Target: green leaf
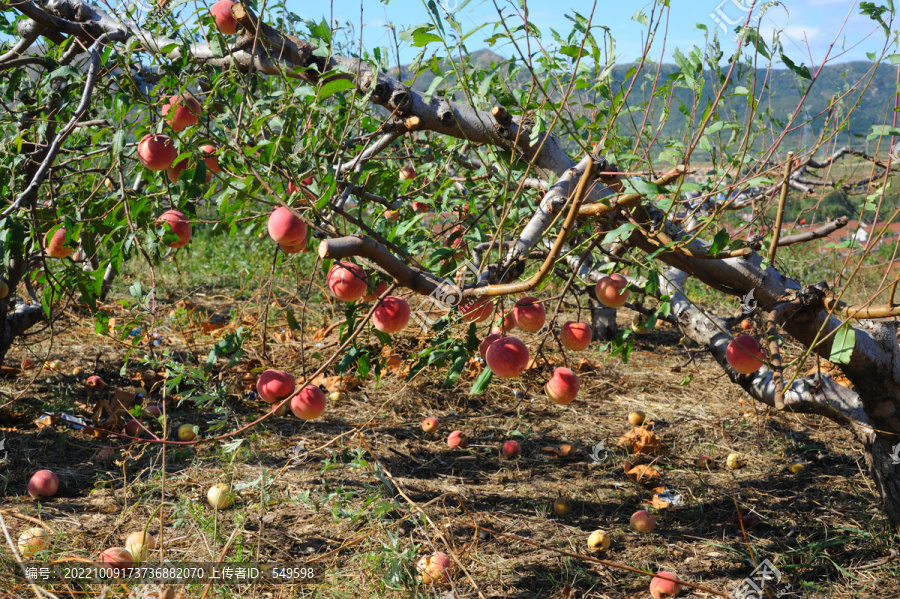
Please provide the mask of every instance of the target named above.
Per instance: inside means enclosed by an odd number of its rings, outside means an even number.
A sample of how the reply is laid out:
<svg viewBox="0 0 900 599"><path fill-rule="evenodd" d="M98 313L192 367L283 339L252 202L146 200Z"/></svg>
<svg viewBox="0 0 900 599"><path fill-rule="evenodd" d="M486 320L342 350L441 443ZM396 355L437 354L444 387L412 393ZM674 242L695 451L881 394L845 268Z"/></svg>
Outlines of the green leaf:
<svg viewBox="0 0 900 599"><path fill-rule="evenodd" d="M697 84L695 74L696 68L685 55L676 47L673 57L676 64L680 69L686 83L690 89L696 89Z"/></svg>
<svg viewBox="0 0 900 599"><path fill-rule="evenodd" d="M483 393L491 381L493 374L491 370L486 367L473 385L469 393L471 395L477 395Z"/></svg>
<svg viewBox="0 0 900 599"><path fill-rule="evenodd" d="M878 22L883 28L885 35L890 35L890 29L881 16L886 12L888 12L888 8L876 5L872 2L860 2L860 14L868 16L872 20Z"/></svg>
<svg viewBox="0 0 900 599"><path fill-rule="evenodd" d="M434 93L437 89L439 85L443 82L444 78L443 76L436 76L432 81L425 93L425 100L429 101Z"/></svg>
<svg viewBox="0 0 900 599"><path fill-rule="evenodd" d="M399 32L398 36L399 40L413 42L416 35L429 32L433 30L433 26L427 22Z"/></svg>
<svg viewBox="0 0 900 599"><path fill-rule="evenodd" d="M210 38L209 45L211 53L214 58L220 58L224 57L224 48L221 37L218 35L212 35Z"/></svg>
<svg viewBox="0 0 900 599"><path fill-rule="evenodd" d="M413 42L411 45L414 47L424 47L433 42L440 42L442 38L434 33L424 32L417 32L413 37Z"/></svg>
<svg viewBox="0 0 900 599"><path fill-rule="evenodd" d="M124 147L126 138L124 129L120 129L115 132L113 137L112 148L113 154L117 155L121 153Z"/></svg>
<svg viewBox="0 0 900 599"><path fill-rule="evenodd" d="M875 139L881 136L885 136L889 135L894 136L900 135L900 128L896 127L888 126L872 126L872 132L868 135L867 140L868 141Z"/></svg>
<svg viewBox="0 0 900 599"><path fill-rule="evenodd" d="M368 377L370 370L371 365L369 356L368 352L363 352L360 356L357 367L357 371L360 379L364 380Z"/></svg>
<svg viewBox="0 0 900 599"><path fill-rule="evenodd" d="M457 382L465 368L468 358L465 354L460 356L456 359L451 367L443 384L444 387L448 387Z"/></svg>
<svg viewBox="0 0 900 599"><path fill-rule="evenodd" d="M759 34L758 31L750 27L742 27L740 33L745 41L745 45L753 45L758 53L767 59L771 58L767 44Z"/></svg>
<svg viewBox="0 0 900 599"><path fill-rule="evenodd" d="M850 361L855 344L855 331L848 323L844 323L839 327L834 336L829 360L833 363L838 364L846 364Z"/></svg>
<svg viewBox="0 0 900 599"><path fill-rule="evenodd" d="M652 196L669 193L669 190L664 187L649 181L631 178L624 181L623 182L626 191L643 195Z"/></svg>
<svg viewBox="0 0 900 599"><path fill-rule="evenodd" d="M804 65L797 66L789 57L782 53L781 58L782 62L793 72L799 76L808 80L812 80L812 76L808 68Z"/></svg>
<svg viewBox="0 0 900 599"><path fill-rule="evenodd" d="M713 241L708 253L714 255L718 254L728 247L730 239L729 235L726 229L724 228L719 230L714 237Z"/></svg>
<svg viewBox="0 0 900 599"><path fill-rule="evenodd" d="M330 44L331 40L331 32L329 27L327 23L324 19L312 28L311 32L314 36L319 38Z"/></svg>
<svg viewBox="0 0 900 599"><path fill-rule="evenodd" d="M285 314L286 318L289 328L295 331L300 331L300 326L292 310L288 309L289 310L285 310Z"/></svg>
<svg viewBox="0 0 900 599"><path fill-rule="evenodd" d="M607 233L601 245L605 245L616 242L630 235L631 231L635 229L636 225L629 223L624 223L614 230Z"/></svg>
<svg viewBox="0 0 900 599"><path fill-rule="evenodd" d="M645 291L648 296L656 296L659 292L659 274L655 271L651 271L647 273L646 281L644 287Z"/></svg>
<svg viewBox="0 0 900 599"><path fill-rule="evenodd" d="M351 81L344 79L335 79L325 83L319 88L318 97L318 101L321 101L339 92L354 88L355 84Z"/></svg>

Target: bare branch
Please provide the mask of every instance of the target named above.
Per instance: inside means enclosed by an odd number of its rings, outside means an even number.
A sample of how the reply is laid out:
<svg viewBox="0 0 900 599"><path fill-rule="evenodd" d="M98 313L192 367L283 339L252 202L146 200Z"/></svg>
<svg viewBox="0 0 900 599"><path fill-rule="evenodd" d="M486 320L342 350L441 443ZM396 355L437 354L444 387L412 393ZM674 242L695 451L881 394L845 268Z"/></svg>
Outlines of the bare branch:
<svg viewBox="0 0 900 599"><path fill-rule="evenodd" d="M846 226L849 222L848 217L844 216L837 218L826 224L816 229L793 235L784 237L779 240L778 247L784 247L794 245L826 237L835 231Z"/></svg>

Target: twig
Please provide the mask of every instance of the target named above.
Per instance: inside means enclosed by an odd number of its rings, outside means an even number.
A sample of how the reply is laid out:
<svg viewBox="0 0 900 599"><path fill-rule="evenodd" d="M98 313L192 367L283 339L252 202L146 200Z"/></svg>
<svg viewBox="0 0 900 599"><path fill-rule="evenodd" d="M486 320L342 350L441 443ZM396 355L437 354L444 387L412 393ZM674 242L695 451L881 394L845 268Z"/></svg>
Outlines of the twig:
<svg viewBox="0 0 900 599"><path fill-rule="evenodd" d="M787 159L784 171L784 177L780 193L776 218L771 242L769 252L768 264L774 265L775 258L783 220L785 204L793 165L794 156L793 152L788 152Z"/></svg>
<svg viewBox="0 0 900 599"><path fill-rule="evenodd" d="M216 562L217 567L222 563L233 541L237 534L243 528L239 527L236 527L229 538L219 555ZM202 593L200 599L205 599L207 596L214 582L211 581L206 584Z"/></svg>
<svg viewBox="0 0 900 599"><path fill-rule="evenodd" d="M767 332L771 367L773 371L774 399L775 408L781 411L784 407L784 383L782 363L780 351L778 343L778 335L777 326L779 318L788 314L799 308L799 303L787 302L780 305L768 313L767 320Z"/></svg>

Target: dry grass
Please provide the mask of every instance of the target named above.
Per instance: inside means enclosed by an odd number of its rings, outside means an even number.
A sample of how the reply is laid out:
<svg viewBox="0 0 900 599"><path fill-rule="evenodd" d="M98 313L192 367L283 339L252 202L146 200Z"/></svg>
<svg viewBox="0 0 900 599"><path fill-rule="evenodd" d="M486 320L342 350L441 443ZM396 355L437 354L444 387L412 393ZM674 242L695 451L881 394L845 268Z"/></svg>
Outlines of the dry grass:
<svg viewBox="0 0 900 599"><path fill-rule="evenodd" d="M43 371L0 381L4 393L16 393L30 380L28 391L2 413L6 456L2 507L41 518L58 532L50 558L94 558L100 548L123 544L126 534L147 524L152 533L163 532L166 560L215 561L225 547L225 561L284 561L313 566L322 572L317 584L307 589L212 587L209 597L325 597L448 596L449 588L431 589L416 580L414 564L419 555L441 549L459 561L453 579L455 597L648 597L646 577L560 553L585 554L587 534L599 527L611 532L613 545L601 558L647 571L672 570L687 580L726 593L753 570L752 559L773 561L792 586L782 597L900 597L897 562L887 558L895 541L881 512L859 448L844 431L822 419L765 412L748 401L701 352L689 357L671 328L640 337L628 365L615 359L605 364L594 350L583 355L580 398L565 408L548 403L540 389L552 370L546 363L511 382L495 382L483 396L468 396L472 374L450 389L439 386L445 373L427 370L408 384L390 373L342 396L320 420L270 419L241 437L241 446L229 451L222 443L165 450L165 500L161 514L163 454L159 444L129 446L118 440L102 441L57 425L39 431L30 422L42 406L75 413L74 401L88 401L80 380L96 368L113 389L135 384L119 374L128 347L91 334L83 321L60 321L51 354L61 359L63 374L79 363L89 370L81 377ZM610 449L603 461L555 459L541 449L569 442L589 451L602 440L609 449L628 428L625 416L632 408L645 410L670 451L655 462L667 489L681 496L684 505L656 511L660 526L645 536L628 529L629 514L646 506L651 494L623 476L623 450ZM258 416L264 404L240 397L238 372L220 360L206 382L187 377L176 393L196 392L206 406L168 404L175 421L197 424L204 435L216 420L230 431ZM192 315L176 314L159 322L163 351L182 361L201 360L217 338L251 316L225 309L207 302L205 313L227 314L229 328L203 333ZM26 499L27 475L44 466L56 471L62 483L58 497L41 505ZM204 501L205 489L221 479L243 485L234 508L216 513ZM731 451L745 455L748 464L740 470L700 471L693 462L702 453L723 459ZM12 579L8 550L4 549L0 587L11 597L26 597L28 589ZM298 360L299 341L287 341L270 360L292 371ZM442 439L453 429L465 430L472 441L467 450L450 450ZM520 440L524 453L515 461L501 460L498 447L508 437ZM573 512L563 519L552 514L551 504L561 494L575 502ZM438 437L424 436L418 422L433 414L443 421ZM736 508L760 520L743 534L732 522ZM786 469L794 458L807 461L807 472L797 477ZM103 462L96 453L107 446L117 449L117 463ZM245 342L245 359L259 346L259 328ZM418 342L412 335L400 344L407 359ZM181 588L182 597L201 597L202 585ZM479 532L482 526L540 544ZM6 517L14 535L28 523ZM141 370L132 354L127 374ZM107 596L128 596L120 586ZM101 597L101 588L93 587L88 597ZM57 586L58 596L76 595ZM689 597L712 596L696 589Z"/></svg>

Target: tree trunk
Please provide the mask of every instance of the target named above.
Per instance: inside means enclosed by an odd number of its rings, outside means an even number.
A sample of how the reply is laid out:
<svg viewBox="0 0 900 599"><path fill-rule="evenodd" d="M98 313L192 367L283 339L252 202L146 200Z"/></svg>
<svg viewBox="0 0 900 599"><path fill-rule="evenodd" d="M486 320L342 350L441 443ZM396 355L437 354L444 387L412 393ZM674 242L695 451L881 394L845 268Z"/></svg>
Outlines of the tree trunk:
<svg viewBox="0 0 900 599"><path fill-rule="evenodd" d="M883 503L885 512L895 530L900 530L900 457L894 458L892 454L900 456L900 449L896 453L893 448L900 445L900 439L896 439L894 444L882 437L872 434L864 434L863 442L866 453L866 461Z"/></svg>
<svg viewBox="0 0 900 599"><path fill-rule="evenodd" d="M607 307L592 297L589 297L589 303L591 315L593 334L593 341L605 343L614 339L618 332L616 320L616 309Z"/></svg>

